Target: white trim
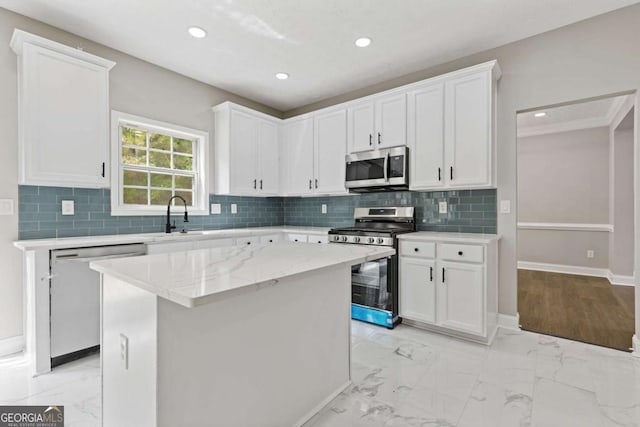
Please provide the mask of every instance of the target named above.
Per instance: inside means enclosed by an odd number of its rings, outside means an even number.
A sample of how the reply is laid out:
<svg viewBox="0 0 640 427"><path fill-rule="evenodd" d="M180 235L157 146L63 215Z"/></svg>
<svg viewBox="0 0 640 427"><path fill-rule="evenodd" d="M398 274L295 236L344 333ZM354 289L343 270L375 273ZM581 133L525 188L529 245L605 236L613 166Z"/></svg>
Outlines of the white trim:
<svg viewBox="0 0 640 427"><path fill-rule="evenodd" d="M105 68L109 70L117 64L114 62L86 52L79 48L75 48L38 36L19 29L14 30L10 43L11 48L17 55L21 55L24 43L26 43L60 53Z"/></svg>
<svg viewBox="0 0 640 427"><path fill-rule="evenodd" d="M615 275L609 269L578 266L573 266L556 264L518 261L517 268L520 269L568 274L606 278L612 285L631 286L635 286L635 279L633 276Z"/></svg>
<svg viewBox="0 0 640 427"><path fill-rule="evenodd" d="M615 130L626 116L631 110L635 105L635 101L633 96L627 96L621 100L616 110L612 111L612 116L610 124L611 129Z"/></svg>
<svg viewBox="0 0 640 427"><path fill-rule="evenodd" d="M520 331L521 329L519 321L519 313L516 313L516 315L510 315L502 314L498 313L498 327L509 330L515 330Z"/></svg>
<svg viewBox="0 0 640 427"><path fill-rule="evenodd" d="M632 338L632 355L636 357L640 358L640 340L636 334L634 334Z"/></svg>
<svg viewBox="0 0 640 427"><path fill-rule="evenodd" d="M25 339L23 335L18 336L10 337L11 338L0 339L0 357L6 356L21 352L25 349Z"/></svg>
<svg viewBox="0 0 640 427"><path fill-rule="evenodd" d="M614 226L611 224L597 224L575 223L547 223L525 222L517 222L517 229L545 230L576 231L610 232L614 232Z"/></svg>
<svg viewBox="0 0 640 427"><path fill-rule="evenodd" d="M609 127L610 123L608 117L596 117L598 118L581 119L545 125L523 127L519 127L517 131L517 138L527 137L547 134L551 134L564 132L581 130L602 127Z"/></svg>
<svg viewBox="0 0 640 427"><path fill-rule="evenodd" d="M322 401L293 424L294 427L301 427L307 422L324 407L352 384L352 380L350 380L341 386L324 399Z"/></svg>
<svg viewBox="0 0 640 427"><path fill-rule="evenodd" d="M111 117L111 216L155 216L162 215L166 210L166 206L127 206L120 203L121 195L120 171L121 167L120 158L121 145L119 128L121 124L132 125L138 125L145 128L152 128L172 136L193 139L197 139L197 152L196 156L197 166L194 200L196 207L189 209L189 214L196 215L209 215L209 190L208 186L209 176L209 135L207 131L202 131L130 114L112 110ZM176 216L182 214L179 207L175 211Z"/></svg>

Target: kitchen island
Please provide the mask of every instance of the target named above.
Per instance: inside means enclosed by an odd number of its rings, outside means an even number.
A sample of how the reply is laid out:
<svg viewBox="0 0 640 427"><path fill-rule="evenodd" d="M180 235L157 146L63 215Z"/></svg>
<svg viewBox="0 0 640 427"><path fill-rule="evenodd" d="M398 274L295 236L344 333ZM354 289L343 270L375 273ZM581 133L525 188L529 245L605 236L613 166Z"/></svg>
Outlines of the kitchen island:
<svg viewBox="0 0 640 427"><path fill-rule="evenodd" d="M350 383L350 317L351 265L392 255L393 248L354 245L279 244L206 249L93 262L91 267L102 274L102 340L103 426L300 426Z"/></svg>

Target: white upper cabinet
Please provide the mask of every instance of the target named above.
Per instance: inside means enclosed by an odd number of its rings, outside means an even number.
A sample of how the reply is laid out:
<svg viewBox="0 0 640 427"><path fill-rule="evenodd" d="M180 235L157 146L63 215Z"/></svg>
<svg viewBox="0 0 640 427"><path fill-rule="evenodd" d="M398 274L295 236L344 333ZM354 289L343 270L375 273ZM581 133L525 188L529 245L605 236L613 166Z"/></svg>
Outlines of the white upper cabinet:
<svg viewBox="0 0 640 427"><path fill-rule="evenodd" d="M215 107L215 159L215 194L263 196L273 196L279 194L279 131L279 120L238 105L227 102Z"/></svg>
<svg viewBox="0 0 640 427"><path fill-rule="evenodd" d="M314 170L315 174L314 183L314 192L320 194L344 194L347 192L345 186L345 166L347 127L346 111L343 110L319 113L315 118L314 127Z"/></svg>
<svg viewBox="0 0 640 427"><path fill-rule="evenodd" d="M402 92L382 96L353 104L348 107L348 139L349 153L351 153L396 146L406 145L406 94Z"/></svg>
<svg viewBox="0 0 640 427"><path fill-rule="evenodd" d="M109 181L109 99L109 71L115 63L77 49L16 29L10 43L18 57L19 117L19 183L29 185L88 187L109 187Z"/></svg>
<svg viewBox="0 0 640 427"><path fill-rule="evenodd" d="M296 118L285 122L283 126L283 139L282 156L286 164L283 175L282 191L283 195L297 196L337 194L346 194L344 174L346 149L346 110L331 110L320 112L310 117Z"/></svg>
<svg viewBox="0 0 640 427"><path fill-rule="evenodd" d="M410 190L419 190L493 188L496 184L495 175L495 137L494 133L496 93L496 82L500 75L500 70L497 62L493 61L429 80L417 85L408 92L408 134L407 143L410 149Z"/></svg>

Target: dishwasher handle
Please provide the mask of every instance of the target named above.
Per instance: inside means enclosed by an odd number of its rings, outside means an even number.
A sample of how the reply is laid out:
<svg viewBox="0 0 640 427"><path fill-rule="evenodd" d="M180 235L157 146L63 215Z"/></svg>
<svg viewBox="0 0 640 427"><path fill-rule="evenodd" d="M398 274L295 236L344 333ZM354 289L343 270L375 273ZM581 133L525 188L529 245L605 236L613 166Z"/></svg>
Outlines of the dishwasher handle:
<svg viewBox="0 0 640 427"><path fill-rule="evenodd" d="M64 262L88 262L106 260L120 258L135 256L139 256L146 255L146 252L133 252L129 253L126 253L110 255L103 256L83 257L70 257L72 256L64 257L60 257L56 260L60 262L66 261Z"/></svg>

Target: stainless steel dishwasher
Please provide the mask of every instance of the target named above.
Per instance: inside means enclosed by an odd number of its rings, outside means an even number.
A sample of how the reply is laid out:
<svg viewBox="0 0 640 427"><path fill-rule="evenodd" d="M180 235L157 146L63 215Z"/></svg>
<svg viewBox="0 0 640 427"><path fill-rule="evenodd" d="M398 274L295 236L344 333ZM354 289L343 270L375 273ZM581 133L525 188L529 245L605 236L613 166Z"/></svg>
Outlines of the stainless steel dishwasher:
<svg viewBox="0 0 640 427"><path fill-rule="evenodd" d="M100 275L89 268L89 262L99 260L143 255L147 252L145 244L125 244L119 245L55 250L51 251L50 312L50 333L51 367L57 366L63 363L80 358L99 349L100 337Z"/></svg>

